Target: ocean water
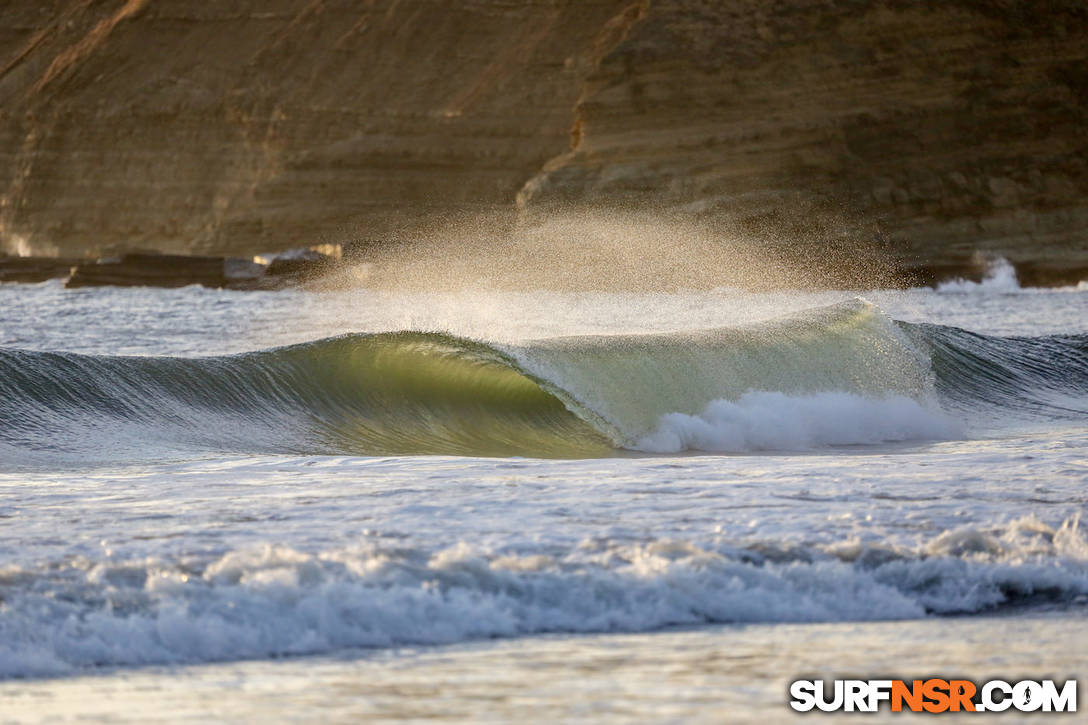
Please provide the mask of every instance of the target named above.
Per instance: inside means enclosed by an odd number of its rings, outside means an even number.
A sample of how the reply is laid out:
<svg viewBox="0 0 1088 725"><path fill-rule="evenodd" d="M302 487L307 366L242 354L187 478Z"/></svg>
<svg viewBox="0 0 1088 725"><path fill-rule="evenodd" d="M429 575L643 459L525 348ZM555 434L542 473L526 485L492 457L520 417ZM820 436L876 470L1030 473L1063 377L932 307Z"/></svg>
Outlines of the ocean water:
<svg viewBox="0 0 1088 725"><path fill-rule="evenodd" d="M420 293L377 291L243 293L202 289L64 289L58 284L0 285L0 720L254 720L389 718L692 721L786 719L788 682L804 675L1088 676L1088 399L1088 287L1024 291L999 268L992 279L931 290L751 293L727 289L666 294L519 292Z"/></svg>

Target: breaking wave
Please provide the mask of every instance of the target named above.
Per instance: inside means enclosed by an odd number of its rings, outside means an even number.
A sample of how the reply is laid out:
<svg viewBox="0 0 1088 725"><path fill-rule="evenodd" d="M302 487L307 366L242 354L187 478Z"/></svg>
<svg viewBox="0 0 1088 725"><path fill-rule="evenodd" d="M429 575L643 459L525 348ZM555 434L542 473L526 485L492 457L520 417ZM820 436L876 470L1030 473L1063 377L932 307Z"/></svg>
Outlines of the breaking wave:
<svg viewBox="0 0 1088 725"><path fill-rule="evenodd" d="M523 455L545 457L611 456L619 449L659 452L689 449L733 451L782 450L961 437L963 417L985 406L1028 415L1083 416L1088 392L1088 335L998 339L948 327L895 322L866 301L856 300L746 327L663 334L561 337L516 344L490 344L437 333L409 332L351 335L240 355L204 358L116 357L0 349L0 462L20 464L157 459L214 453Z"/></svg>
<svg viewBox="0 0 1088 725"><path fill-rule="evenodd" d="M936 286L936 292L941 293L978 293L1009 294L1022 291L1015 267L1008 260L999 257L989 263L985 276L978 282L960 278L943 281Z"/></svg>
<svg viewBox="0 0 1088 725"><path fill-rule="evenodd" d="M828 392L799 396L789 396L775 392L752 392L742 395L738 401L716 400L699 415L672 413L663 416L658 428L638 441L637 448L648 452L665 453L692 450L729 452L793 450L902 441L950 439L962 436L962 428L951 418L926 408L908 397L896 395L873 400L846 393Z"/></svg>

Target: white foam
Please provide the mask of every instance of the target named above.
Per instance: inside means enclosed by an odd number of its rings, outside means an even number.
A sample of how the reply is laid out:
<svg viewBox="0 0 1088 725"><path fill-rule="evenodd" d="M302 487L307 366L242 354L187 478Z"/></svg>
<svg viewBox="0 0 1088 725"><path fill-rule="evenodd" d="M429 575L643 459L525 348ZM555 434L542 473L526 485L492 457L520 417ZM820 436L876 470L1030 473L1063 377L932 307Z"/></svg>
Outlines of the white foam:
<svg viewBox="0 0 1088 725"><path fill-rule="evenodd" d="M327 652L345 648L444 643L546 632L635 632L670 626L733 622L853 621L913 618L927 614L977 611L1040 592L1065 600L1088 594L1088 546L1075 518L1053 528L1028 516L1001 527L946 531L916 548L902 549L888 543L849 541L826 547L762 554L766 547L741 548L670 539L642 542L588 540L565 550L521 555L460 544L438 550L365 546L311 553L275 545L231 551L202 568L150 559L117 562L80 560L58 570L0 569L5 598L0 613L0 678L63 674L89 667L217 661Z"/></svg>
<svg viewBox="0 0 1088 725"><path fill-rule="evenodd" d="M875 399L844 392L829 392L801 395L753 391L745 394L736 401L718 400L711 402L700 415L673 413L663 416L657 428L637 442L636 449L648 452L665 453L693 450L724 452L768 451L793 451L835 446L855 445L917 440L944 440L962 438L963 430L956 422L939 410L928 408L908 397L895 395Z"/></svg>
<svg viewBox="0 0 1088 725"><path fill-rule="evenodd" d="M939 283L936 288L937 293L970 293L977 292L995 294L1007 294L1016 293L1022 291L1014 266L1006 259L999 257L990 262L985 277L979 282L959 278Z"/></svg>
<svg viewBox="0 0 1088 725"><path fill-rule="evenodd" d="M1006 258L998 257L989 262L985 277L978 282L960 278L945 281L938 284L934 290L938 293L952 293L1015 294L1024 293L1035 294L1053 294L1088 292L1088 280L1083 280L1074 285L1051 287L1021 287L1015 268Z"/></svg>

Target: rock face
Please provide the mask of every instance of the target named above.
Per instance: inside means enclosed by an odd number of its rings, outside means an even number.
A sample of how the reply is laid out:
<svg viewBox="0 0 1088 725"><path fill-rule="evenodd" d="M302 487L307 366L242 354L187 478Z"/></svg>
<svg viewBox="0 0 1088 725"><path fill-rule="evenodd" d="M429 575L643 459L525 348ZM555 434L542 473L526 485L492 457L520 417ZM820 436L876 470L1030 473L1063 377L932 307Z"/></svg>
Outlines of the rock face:
<svg viewBox="0 0 1088 725"><path fill-rule="evenodd" d="M680 206L698 215L727 214L750 222L754 228L806 226L808 219L791 220L791 210L825 209L883 237L898 255L930 258L984 251L1014 259L1088 259L1088 7L1083 2L951 0L939 3L870 0L830 3L819 0L734 0L725 4L693 0L654 0L647 15L589 78L575 114L573 150L550 161L522 192L519 202L528 209L557 201L593 202L620 199Z"/></svg>
<svg viewBox="0 0 1088 725"><path fill-rule="evenodd" d="M1088 263L1088 10L1081 1L767 0L415 0L242 0L225 4L188 0L59 0L50 6L30 0L10 0L0 8L0 249L85 253L110 245L239 256L354 236L381 239L410 220L464 209L530 215L562 204L658 206L701 219L723 217L765 240L826 245L828 234L881 242L905 259L963 258L978 251L1049 266Z"/></svg>
<svg viewBox="0 0 1088 725"><path fill-rule="evenodd" d="M344 269L339 256L332 256L313 249L302 248L287 251L266 263L248 259L211 256L150 253L129 253L118 257L99 260L85 260L74 267L65 286L69 288L96 286L146 286L174 288L197 284L207 287L240 290L273 290L300 285L331 276ZM0 263L0 276L5 268Z"/></svg>
<svg viewBox="0 0 1088 725"><path fill-rule="evenodd" d="M227 286L227 260L221 257L136 253L132 253L113 260L104 260L96 262L86 262L77 266L65 286L71 288L94 286L135 286L180 287L195 284L216 288Z"/></svg>
<svg viewBox="0 0 1088 725"><path fill-rule="evenodd" d="M516 191L549 159L568 147L571 116L584 77L607 46L609 23L627 7L625 1L393 0L242 0L226 3L197 0L7 1L0 5L0 243L80 253L111 245L220 254L261 252L340 239L361 229L378 238L409 217L463 208L512 210Z"/></svg>

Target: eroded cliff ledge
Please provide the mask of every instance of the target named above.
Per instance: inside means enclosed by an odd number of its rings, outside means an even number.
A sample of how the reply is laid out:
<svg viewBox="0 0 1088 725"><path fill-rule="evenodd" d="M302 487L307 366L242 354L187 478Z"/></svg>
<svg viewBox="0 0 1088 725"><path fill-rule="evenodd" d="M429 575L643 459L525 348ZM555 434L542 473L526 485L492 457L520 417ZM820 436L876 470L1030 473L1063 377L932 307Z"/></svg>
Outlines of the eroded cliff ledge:
<svg viewBox="0 0 1088 725"><path fill-rule="evenodd" d="M656 207L702 219L724 218L769 243L826 245L828 235L880 242L896 256L932 259L987 251L1019 261L1085 264L1088 252L1088 12L1082 2L821 0L653 0L424 0L402 1L242 0L230 4L175 0L13 0L0 8L0 242L7 251L29 248L69 255L119 246L236 254L394 231L410 220L453 210L546 213L557 204Z"/></svg>

